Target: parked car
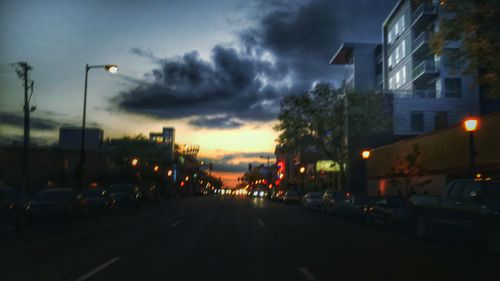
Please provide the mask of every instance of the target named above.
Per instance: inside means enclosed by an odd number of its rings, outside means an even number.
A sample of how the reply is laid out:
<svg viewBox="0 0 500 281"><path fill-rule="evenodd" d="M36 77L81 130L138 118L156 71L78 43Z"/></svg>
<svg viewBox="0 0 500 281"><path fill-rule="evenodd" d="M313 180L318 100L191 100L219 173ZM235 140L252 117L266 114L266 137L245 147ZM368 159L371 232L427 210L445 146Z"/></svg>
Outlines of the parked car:
<svg viewBox="0 0 500 281"><path fill-rule="evenodd" d="M453 181L448 185L447 190L443 196L434 196L418 195L410 197L410 207L412 219L415 223L415 230L417 237L421 239L430 238L437 236L442 238L446 237L464 239L471 241L476 241L485 245L490 253L496 255L500 254L500 181L472 180L463 179Z"/></svg>
<svg viewBox="0 0 500 281"><path fill-rule="evenodd" d="M346 197L343 201L339 202L336 208L336 212L340 217L349 219L355 221L360 222L364 221L366 213L371 203L374 199L371 197L364 195L357 194L353 194Z"/></svg>
<svg viewBox="0 0 500 281"><path fill-rule="evenodd" d="M320 210L321 208L322 203L323 193L319 192L309 192L302 198L301 205L303 209L312 210Z"/></svg>
<svg viewBox="0 0 500 281"><path fill-rule="evenodd" d="M271 197L271 200L279 202L282 202L283 198L285 194L285 191L283 190L277 190L279 191L275 191Z"/></svg>
<svg viewBox="0 0 500 281"><path fill-rule="evenodd" d="M146 183L142 185L141 184L140 188L142 196L144 201L157 201L159 197L159 194L160 192L158 187L157 184L153 183Z"/></svg>
<svg viewBox="0 0 500 281"><path fill-rule="evenodd" d="M106 214L109 209L110 209L112 204L112 200L110 195L107 189L103 188L94 188L92 189L88 189L83 191L82 195L85 199L87 203L88 213L90 215L102 215Z"/></svg>
<svg viewBox="0 0 500 281"><path fill-rule="evenodd" d="M5 226L11 226L18 230L24 229L26 223L25 212L25 204L21 200L20 194L13 187L5 185L0 185L0 227Z"/></svg>
<svg viewBox="0 0 500 281"><path fill-rule="evenodd" d="M346 192L336 191L326 191L323 196L321 209L323 213L327 213L330 215L335 215L337 204L341 202L346 199L347 194Z"/></svg>
<svg viewBox="0 0 500 281"><path fill-rule="evenodd" d="M376 201L369 206L367 210L365 215L365 219L367 224L377 224L382 225L390 229L397 227L406 227L410 225L410 221L409 208L408 202L405 198L399 197L385 197Z"/></svg>
<svg viewBox="0 0 500 281"><path fill-rule="evenodd" d="M300 204L301 200L300 196L299 195L296 191L286 191L283 197L282 202L286 204Z"/></svg>
<svg viewBox="0 0 500 281"><path fill-rule="evenodd" d="M27 204L26 209L27 218L31 221L36 220L69 220L86 217L88 212L86 200L75 190L71 188L51 188L40 191L34 198L34 199Z"/></svg>
<svg viewBox="0 0 500 281"><path fill-rule="evenodd" d="M112 208L120 210L134 210L132 209L138 210L142 207L143 201L143 196L140 189L138 185L131 183L124 183L120 184L112 184L109 188L110 195L112 199Z"/></svg>

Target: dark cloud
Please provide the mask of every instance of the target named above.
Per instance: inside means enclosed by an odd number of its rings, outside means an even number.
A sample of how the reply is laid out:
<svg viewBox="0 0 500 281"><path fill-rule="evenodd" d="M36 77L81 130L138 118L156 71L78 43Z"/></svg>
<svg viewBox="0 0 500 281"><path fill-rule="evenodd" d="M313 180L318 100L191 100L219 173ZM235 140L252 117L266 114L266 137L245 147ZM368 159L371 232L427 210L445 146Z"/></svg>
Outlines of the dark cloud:
<svg viewBox="0 0 500 281"><path fill-rule="evenodd" d="M244 125L243 123L237 120L231 118L227 116L223 116L207 117L203 116L203 117L196 118L189 121L189 124L196 127L206 128L221 129L233 129L238 128Z"/></svg>
<svg viewBox="0 0 500 281"><path fill-rule="evenodd" d="M54 130L59 127L59 123L55 120L48 118L42 118L34 116L30 116L30 127L35 130L48 131ZM24 127L24 115L10 112L0 112L0 125L6 125L16 127Z"/></svg>
<svg viewBox="0 0 500 281"><path fill-rule="evenodd" d="M57 130L61 127L73 127L81 125L80 121L75 118L70 118L66 116L49 111L40 111L38 116L31 112L30 119L30 129L38 131L52 131ZM0 125L3 125L22 128L24 126L24 116L22 113L8 112L0 112ZM100 127L100 124L96 122L88 122L86 126L93 127Z"/></svg>
<svg viewBox="0 0 500 281"><path fill-rule="evenodd" d="M344 68L330 66L328 61L343 41L374 42L380 41L381 23L397 0L374 1L362 0L358 1L342 0L311 0L307 1L293 0L270 1L258 0L254 8L259 13L255 27L240 32L238 36L239 50L218 45L213 48L210 61L199 59L198 53L192 52L176 58L160 59L151 52L136 48L132 49L132 53L152 60L160 66L144 76L149 82L140 83L130 90L122 92L111 100L116 109L160 119L170 119L192 117L191 124L200 127L215 128L236 127L246 121L269 121L276 118L279 107L279 101L282 96L309 90L315 81L338 84L344 76ZM215 116L225 116L225 120Z"/></svg>
<svg viewBox="0 0 500 281"><path fill-rule="evenodd" d="M207 116L224 114L230 118L237 118L243 120L270 120L276 117L280 98L279 87L268 85L258 79L259 75L266 75L266 79L272 80L280 76L273 74L274 68L270 62L254 59L238 52L233 48L225 48L217 45L212 51L212 61L208 62L199 58L198 53L192 52L175 59L164 60L160 69L156 69L151 72L154 82L142 84L127 92L123 92L111 100L122 110L163 119L172 119L193 116Z"/></svg>

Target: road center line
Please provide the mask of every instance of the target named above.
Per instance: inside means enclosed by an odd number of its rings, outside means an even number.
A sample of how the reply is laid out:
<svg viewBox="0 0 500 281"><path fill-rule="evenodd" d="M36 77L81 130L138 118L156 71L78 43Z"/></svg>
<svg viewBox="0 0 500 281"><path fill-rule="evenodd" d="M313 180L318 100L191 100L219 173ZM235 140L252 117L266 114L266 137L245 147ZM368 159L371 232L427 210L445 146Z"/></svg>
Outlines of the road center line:
<svg viewBox="0 0 500 281"><path fill-rule="evenodd" d="M300 271L308 281L318 281L318 279L316 279L314 275L305 267L300 267L299 269Z"/></svg>
<svg viewBox="0 0 500 281"><path fill-rule="evenodd" d="M88 279L100 271L101 271L106 268L120 259L122 258L120 257L116 257L99 266L74 281L83 281Z"/></svg>
<svg viewBox="0 0 500 281"><path fill-rule="evenodd" d="M183 220L179 220L175 221L175 222L171 224L170 228L172 229L179 225L182 221Z"/></svg>
<svg viewBox="0 0 500 281"><path fill-rule="evenodd" d="M261 219L257 219L257 221L262 227L266 227L266 226L262 220Z"/></svg>

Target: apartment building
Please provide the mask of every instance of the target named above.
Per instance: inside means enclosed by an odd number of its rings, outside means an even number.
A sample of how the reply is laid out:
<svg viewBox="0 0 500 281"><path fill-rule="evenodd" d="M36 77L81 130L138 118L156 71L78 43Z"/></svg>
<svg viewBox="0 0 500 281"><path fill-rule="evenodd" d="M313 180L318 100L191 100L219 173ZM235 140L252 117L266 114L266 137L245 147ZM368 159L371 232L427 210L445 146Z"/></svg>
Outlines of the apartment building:
<svg viewBox="0 0 500 281"><path fill-rule="evenodd" d="M383 23L382 31L383 35L382 53L383 57L382 71L383 79L383 92L393 94L394 135L402 137L416 135L442 128L458 123L467 115L474 115L479 113L479 93L477 88L472 87L475 76L463 76L460 62L450 59L460 46L460 41L450 41L446 43L444 52L440 56L433 52L429 45L432 33L439 30L439 19L447 14L440 7L440 0L400 0Z"/></svg>
<svg viewBox="0 0 500 281"><path fill-rule="evenodd" d="M382 45L374 43L365 43L343 42L330 61L331 65L345 65L345 75L343 89L346 91L351 91L360 92L381 89L383 84L382 67L383 58L382 53Z"/></svg>

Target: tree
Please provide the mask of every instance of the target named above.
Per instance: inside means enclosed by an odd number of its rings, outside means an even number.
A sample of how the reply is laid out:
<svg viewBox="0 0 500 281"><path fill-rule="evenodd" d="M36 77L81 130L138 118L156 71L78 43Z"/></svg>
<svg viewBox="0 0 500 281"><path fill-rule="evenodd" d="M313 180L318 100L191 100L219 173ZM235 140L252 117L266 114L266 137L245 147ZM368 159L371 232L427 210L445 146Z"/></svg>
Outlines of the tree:
<svg viewBox="0 0 500 281"><path fill-rule="evenodd" d="M141 178L147 178L154 179L158 178L158 173L154 170L157 165L163 169L173 164L167 156L169 152L167 147L152 142L147 138L141 134L132 137L128 136L124 136L122 139L113 140L112 147L111 158L115 173L119 176L127 175L132 177L132 173L140 172ZM134 168L131 161L137 159L136 167Z"/></svg>
<svg viewBox="0 0 500 281"><path fill-rule="evenodd" d="M387 96L370 92L364 93L349 93L345 94L341 91L333 89L328 84L318 84L312 91L298 95L284 97L281 103L281 110L278 116L278 123L274 128L279 134L277 141L286 151L297 154L307 152L308 148L312 147L319 150L323 157L335 160L340 164L340 170L341 184L344 185L345 179L344 165L349 161L349 153L362 145L367 145L375 134L387 136L392 128L390 115L386 111L385 101Z"/></svg>
<svg viewBox="0 0 500 281"><path fill-rule="evenodd" d="M450 59L459 62L457 65L461 65L465 74L478 74L475 85L484 85L488 90L491 97L500 97L500 17L498 6L498 0L441 0L440 3L442 10L445 14L440 21L439 31L435 32L431 39L431 48L438 54L444 54L448 41L462 40L462 47L450 54Z"/></svg>
<svg viewBox="0 0 500 281"><path fill-rule="evenodd" d="M407 154L403 157L398 159L392 169L393 174L390 182L393 187L400 185L400 181L402 181L402 185L405 187L406 193L406 197L409 197L414 191L414 187L415 187L412 183L414 179L422 174L423 167L422 162L421 156L421 152L419 144L413 144ZM421 187L431 182L430 180L426 180L416 185Z"/></svg>

